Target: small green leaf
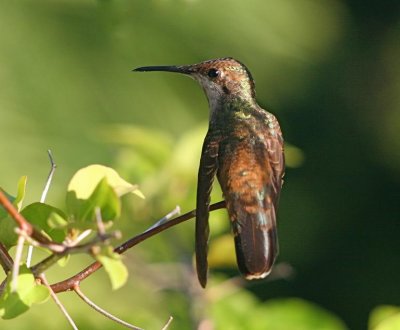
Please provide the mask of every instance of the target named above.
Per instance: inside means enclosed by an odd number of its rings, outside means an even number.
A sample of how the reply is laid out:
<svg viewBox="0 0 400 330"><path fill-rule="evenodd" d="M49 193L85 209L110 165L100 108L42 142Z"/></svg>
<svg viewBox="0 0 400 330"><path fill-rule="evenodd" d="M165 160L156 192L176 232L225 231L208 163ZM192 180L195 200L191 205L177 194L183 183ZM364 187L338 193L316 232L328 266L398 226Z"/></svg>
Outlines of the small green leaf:
<svg viewBox="0 0 400 330"><path fill-rule="evenodd" d="M385 330L400 329L400 307L396 306L384 305L376 307L371 313L368 324L368 330Z"/></svg>
<svg viewBox="0 0 400 330"><path fill-rule="evenodd" d="M66 215L60 210L52 206L40 202L36 202L29 205L22 210L21 213L27 220L37 228L41 229L45 233L54 241L60 243L64 240L67 234L67 228L56 228L50 225L49 222L56 217L60 222L62 218L66 224Z"/></svg>
<svg viewBox="0 0 400 330"><path fill-rule="evenodd" d="M0 316L4 319L10 319L14 318L27 311L30 307L23 302L17 292L5 292L0 298Z"/></svg>
<svg viewBox="0 0 400 330"><path fill-rule="evenodd" d="M19 179L17 187L17 195L14 201L13 202L14 206L16 206L19 212L19 210L21 210L23 200L25 196L27 179L27 176L23 176Z"/></svg>
<svg viewBox="0 0 400 330"><path fill-rule="evenodd" d="M121 287L126 283L128 276L128 272L126 266L122 263L121 256L113 251L111 247L103 247L100 253L94 257L102 264L110 279L113 291Z"/></svg>
<svg viewBox="0 0 400 330"><path fill-rule="evenodd" d="M69 183L68 187L68 191L74 191L76 195L76 198L85 200L89 198L102 179L107 178L108 183L115 191L118 197L120 197L128 193L134 193L140 197L144 198L143 194L138 189L137 185L133 185L121 178L117 172L112 168L96 164L90 165L77 171Z"/></svg>
<svg viewBox="0 0 400 330"><path fill-rule="evenodd" d="M4 218L8 216L8 212L3 208L4 207L0 205L0 219ZM9 200L12 204L15 199L15 197L14 197L6 192L6 191L1 188L0 189L6 196L8 200Z"/></svg>
<svg viewBox="0 0 400 330"><path fill-rule="evenodd" d="M100 207L101 209L102 221L108 221L113 220L120 216L120 201L114 189L110 186L106 177L104 177L99 183L95 189L92 195L88 198L87 209L84 213L84 218L92 218L96 207Z"/></svg>
<svg viewBox="0 0 400 330"><path fill-rule="evenodd" d="M6 287L3 293L0 297L0 316L4 319L9 319L14 318L27 311L33 303L41 303L47 300L50 294L48 289L44 286L37 284L32 273L30 271L26 266L21 266L19 272L17 286L17 290L14 292L11 291L11 274L8 275Z"/></svg>
<svg viewBox="0 0 400 330"><path fill-rule="evenodd" d="M0 240L4 245L8 249L15 245L16 245L18 237L16 233L15 234L15 229L17 226L15 222L8 214L4 208L0 205ZM5 194L8 199L19 211L21 207L25 194L25 189L27 180L27 176L22 176L18 182L17 196L15 197L7 193L7 192L0 188L1 191Z"/></svg>
<svg viewBox="0 0 400 330"><path fill-rule="evenodd" d="M6 216L2 218L0 218L0 240L6 247L8 249L17 244L18 236L15 231L15 230L17 226L14 220L6 214ZM0 209L1 211L1 206Z"/></svg>
<svg viewBox="0 0 400 330"><path fill-rule="evenodd" d="M95 217L95 211L98 206L101 211L102 220L105 222L114 220L115 218L119 217L121 210L120 200L112 187L108 183L106 178L103 178L98 184L92 194L86 199L78 199L74 191L69 191L67 194L67 203L70 211L76 221L75 225L82 229L92 228L96 228Z"/></svg>
<svg viewBox="0 0 400 330"><path fill-rule="evenodd" d="M101 207L102 221L111 221L118 217L120 213L120 202L119 197L130 192L142 197L143 196L136 186L129 183L121 178L115 170L101 165L91 165L78 171L73 177L68 185L67 200L67 208L69 213L81 229L90 228L94 228L94 213L96 207Z"/></svg>

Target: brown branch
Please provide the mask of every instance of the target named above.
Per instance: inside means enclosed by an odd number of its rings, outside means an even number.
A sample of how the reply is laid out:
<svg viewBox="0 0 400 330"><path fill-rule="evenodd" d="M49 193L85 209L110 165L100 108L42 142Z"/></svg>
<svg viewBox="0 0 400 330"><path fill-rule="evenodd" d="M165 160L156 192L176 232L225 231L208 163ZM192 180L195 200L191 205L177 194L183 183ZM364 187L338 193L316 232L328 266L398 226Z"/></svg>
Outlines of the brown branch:
<svg viewBox="0 0 400 330"><path fill-rule="evenodd" d="M49 249L53 247L57 249L57 246L63 246L51 241L51 240L33 227L18 211L15 207L8 199L2 190L0 188L0 203L17 224L20 230L35 240L43 244L46 244Z"/></svg>
<svg viewBox="0 0 400 330"><path fill-rule="evenodd" d="M90 252L93 247L99 243L105 242L112 238L120 238L120 234L118 230L109 234L102 234L100 233L90 241L86 243L79 245L75 245L71 246L65 245L63 251L56 253L51 254L51 255L30 268L33 274L37 277L47 269L49 268L59 260L65 256L69 254L73 254L85 252Z"/></svg>
<svg viewBox="0 0 400 330"><path fill-rule="evenodd" d="M194 209L191 211L151 229L140 234L130 239L114 249L114 251L120 254L124 253L126 251L132 247L153 236L171 227L195 217L196 213ZM67 279L57 283L51 285L51 287L55 293L73 290L80 282L103 266L98 262L94 262L83 270L75 275ZM210 211L212 211L226 207L225 201L221 201L210 205Z"/></svg>
<svg viewBox="0 0 400 330"><path fill-rule="evenodd" d="M13 265L13 260L3 243L0 242L0 263L3 268L5 273L7 273L12 269Z"/></svg>
<svg viewBox="0 0 400 330"><path fill-rule="evenodd" d="M8 213L15 221L21 230L25 231L28 235L32 235L33 231L33 227L17 210L14 206L9 200L1 189L0 190L0 203Z"/></svg>

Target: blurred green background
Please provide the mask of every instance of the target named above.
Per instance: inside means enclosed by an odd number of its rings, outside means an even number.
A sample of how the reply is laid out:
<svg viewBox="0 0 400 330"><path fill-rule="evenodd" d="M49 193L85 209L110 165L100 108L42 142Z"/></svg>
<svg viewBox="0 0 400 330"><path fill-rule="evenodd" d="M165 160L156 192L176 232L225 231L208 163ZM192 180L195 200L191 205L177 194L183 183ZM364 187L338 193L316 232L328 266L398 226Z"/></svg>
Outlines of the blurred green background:
<svg viewBox="0 0 400 330"><path fill-rule="evenodd" d="M128 321L147 329L161 329L170 314L175 317L170 329L192 329L200 323L203 329L300 329L366 329L371 310L381 305L400 305L400 221L400 1L316 0L259 0L255 1L167 0L106 0L0 1L0 185L10 193L15 193L18 177L28 175L28 203L39 200L49 168L46 150L52 149L58 167L47 202L63 208L67 183L75 171L88 164L99 163L114 167L127 180L139 184L147 200L125 197L124 216L117 222L126 238L140 232L178 205L186 212L194 208L197 173L201 144L207 128L208 106L201 88L186 77L163 73L140 74L129 71L137 66L194 63L211 58L232 56L246 63L255 78L259 103L278 117L288 144L288 167L279 210L280 254L276 271L269 280L247 284L226 280L238 275L232 256L227 216L224 211L214 212L211 218L213 235L210 253L211 270L209 288L201 291L192 270L193 221L173 228L132 249L124 257L130 271L129 283L121 290L113 292L102 270L83 283L83 290L102 307ZM70 328L50 300L12 321L0 321L1 328ZM92 311L70 292L59 295L81 329L117 329L122 328ZM50 271L47 278L52 282L73 274L90 261L88 257L74 258L67 267ZM212 199L219 202L221 195L217 184Z"/></svg>

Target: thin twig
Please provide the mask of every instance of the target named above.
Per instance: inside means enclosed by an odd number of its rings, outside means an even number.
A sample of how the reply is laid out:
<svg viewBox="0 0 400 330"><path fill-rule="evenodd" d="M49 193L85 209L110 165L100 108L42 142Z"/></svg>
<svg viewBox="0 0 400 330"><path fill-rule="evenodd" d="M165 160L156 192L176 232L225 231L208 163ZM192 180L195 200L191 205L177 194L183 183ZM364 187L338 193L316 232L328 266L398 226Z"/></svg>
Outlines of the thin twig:
<svg viewBox="0 0 400 330"><path fill-rule="evenodd" d="M43 203L45 202L52 180L54 174L57 166L55 162L54 161L51 150L50 149L46 152L48 152L49 160L50 160L51 168L47 178L46 183L41 196L40 202Z"/></svg>
<svg viewBox="0 0 400 330"><path fill-rule="evenodd" d="M96 208L95 206L95 216L98 233L99 236L101 236L105 235L105 227L103 221L102 222L101 208L97 206Z"/></svg>
<svg viewBox="0 0 400 330"><path fill-rule="evenodd" d="M74 330L78 330L78 328L73 320L69 314L64 306L58 298L57 296L51 288L51 287L47 281L47 280L44 274L40 274L39 277L41 281L49 290L50 294L52 298L56 304L60 309L62 313L70 324Z"/></svg>
<svg viewBox="0 0 400 330"><path fill-rule="evenodd" d="M51 168L47 178L45 186L42 192L41 198L40 199L40 203L44 203L46 199L54 173L57 166L54 161L50 148L47 152L50 160ZM33 253L33 247L31 244L28 248L28 251L26 261L27 267L30 267Z"/></svg>
<svg viewBox="0 0 400 330"><path fill-rule="evenodd" d="M66 243L66 245L70 247L75 246L87 237L92 233L92 229L88 229L86 230L85 230L80 234L73 240L67 239L65 243Z"/></svg>
<svg viewBox="0 0 400 330"><path fill-rule="evenodd" d="M98 235L93 238L94 239L84 244L73 246L63 246L63 251L56 253L51 254L51 255L30 268L35 276L42 273L47 269L54 264L59 260L68 254L74 254L78 253L87 252L91 250L91 248L99 243L101 243L113 238L120 238L120 234L119 230L114 232L110 233L102 236Z"/></svg>
<svg viewBox="0 0 400 330"><path fill-rule="evenodd" d="M171 220L160 225L148 231L146 231L130 239L113 250L121 255L123 253L132 247L153 236L169 228L195 217L196 212L193 210L191 211ZM83 270L71 277L67 279L52 285L52 290L56 293L73 290L74 286L78 284L100 268L103 266L98 262L94 262ZM212 211L226 207L225 201L221 201L210 205L210 211Z"/></svg>
<svg viewBox="0 0 400 330"><path fill-rule="evenodd" d="M7 273L12 270L13 266L13 260L3 243L0 242L0 263L3 268L4 272Z"/></svg>
<svg viewBox="0 0 400 330"><path fill-rule="evenodd" d="M146 230L144 231L147 232L154 228L159 226L164 223L170 220L173 216L178 215L180 214L180 210L181 211L179 206L176 206L175 209L170 212L158 221L153 225Z"/></svg>
<svg viewBox="0 0 400 330"><path fill-rule="evenodd" d="M174 317L170 316L167 322L161 330L167 330L169 326L173 320L173 318Z"/></svg>
<svg viewBox="0 0 400 330"><path fill-rule="evenodd" d="M75 285L73 289L80 298L91 307L98 312L108 318L130 329L139 330L144 330L131 324L120 319L106 311L97 305L86 296L80 289L79 285Z"/></svg>
<svg viewBox="0 0 400 330"><path fill-rule="evenodd" d="M19 235L24 237L27 242L35 247L40 247L48 249L57 254L62 253L69 247L67 246L53 242L47 243L41 243L37 241L30 236L25 232L19 228L15 228L15 232Z"/></svg>
<svg viewBox="0 0 400 330"><path fill-rule="evenodd" d="M114 251L120 254L125 252L127 250L145 240L167 229L190 219L196 216L196 210L191 211L186 213L180 216L162 224L160 226L156 227L151 230L138 235L130 239L115 249ZM225 201L221 201L210 205L209 211L212 211L226 207Z"/></svg>
<svg viewBox="0 0 400 330"><path fill-rule="evenodd" d="M16 250L12 272L12 276L11 289L12 293L17 291L18 283L19 267L22 256L23 248L25 240L24 236L20 235L19 234L17 243Z"/></svg>
<svg viewBox="0 0 400 330"><path fill-rule="evenodd" d="M6 277L0 285L0 296L2 296L4 291L6 288L8 281L7 282L8 277Z"/></svg>
<svg viewBox="0 0 400 330"><path fill-rule="evenodd" d="M31 267L30 268L30 269L36 278L38 276L49 268L53 265L59 260L65 256L65 254L63 253L56 254L54 253L48 257L43 260L37 264Z"/></svg>

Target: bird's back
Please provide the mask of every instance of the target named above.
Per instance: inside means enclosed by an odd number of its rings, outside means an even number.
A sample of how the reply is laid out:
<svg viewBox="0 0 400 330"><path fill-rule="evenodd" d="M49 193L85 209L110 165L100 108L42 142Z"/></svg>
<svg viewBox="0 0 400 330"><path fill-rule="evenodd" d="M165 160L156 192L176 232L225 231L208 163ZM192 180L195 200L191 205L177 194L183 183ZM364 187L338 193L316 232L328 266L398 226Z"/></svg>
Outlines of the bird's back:
<svg viewBox="0 0 400 330"><path fill-rule="evenodd" d="M223 138L220 144L218 158L218 171L217 175L225 198L235 240L236 254L240 271L249 279L265 277L270 271L278 252L278 247L276 221L276 213L282 181L284 164L283 153L283 143L279 126L274 116L261 109L256 109L255 111L245 112L235 112L230 119L228 128L224 130Z"/></svg>

